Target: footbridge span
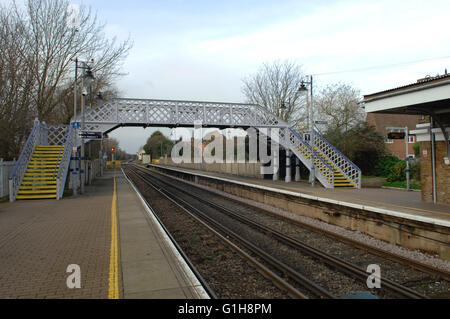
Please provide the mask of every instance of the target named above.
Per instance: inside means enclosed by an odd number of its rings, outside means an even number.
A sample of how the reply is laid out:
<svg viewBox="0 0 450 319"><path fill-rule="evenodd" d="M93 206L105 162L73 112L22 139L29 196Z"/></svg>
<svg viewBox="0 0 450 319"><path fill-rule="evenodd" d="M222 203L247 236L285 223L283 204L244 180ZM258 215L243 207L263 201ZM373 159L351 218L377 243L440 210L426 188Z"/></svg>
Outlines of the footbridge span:
<svg viewBox="0 0 450 319"><path fill-rule="evenodd" d="M79 115L73 122L84 121L84 131L106 134L119 127L125 126L192 127L201 123L201 127L234 128L254 128L263 134L267 134L268 129L279 129L279 144L285 149L287 154L293 153L309 170L314 169L316 177L325 188L343 187L361 188L361 170L315 130L307 142L303 134L259 105L251 104L164 100L116 98L86 109L83 120ZM62 133L58 140L49 139L48 133L52 128L35 121L35 126L10 177L10 197L11 201L15 200L18 194L27 197L26 189L37 190L39 195L31 196L38 198L45 192L44 188L37 188L44 185L47 190L54 187L55 194L47 195L58 199L62 197L70 160L70 153L74 146L80 146L81 142L75 129L70 126L59 128ZM40 184L32 183L37 177ZM27 187L23 184L25 180L29 180ZM52 161L45 161L46 155ZM61 147L48 147L52 145Z"/></svg>

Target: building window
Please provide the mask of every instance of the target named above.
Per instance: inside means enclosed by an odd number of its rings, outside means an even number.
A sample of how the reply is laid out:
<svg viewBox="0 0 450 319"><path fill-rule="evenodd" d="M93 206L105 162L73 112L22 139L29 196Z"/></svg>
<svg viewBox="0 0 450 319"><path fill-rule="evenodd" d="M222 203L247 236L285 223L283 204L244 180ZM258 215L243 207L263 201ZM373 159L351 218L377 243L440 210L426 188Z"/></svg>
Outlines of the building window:
<svg viewBox="0 0 450 319"><path fill-rule="evenodd" d="M411 144L414 144L415 142L415 135L410 135L408 136L409 140L408 142Z"/></svg>

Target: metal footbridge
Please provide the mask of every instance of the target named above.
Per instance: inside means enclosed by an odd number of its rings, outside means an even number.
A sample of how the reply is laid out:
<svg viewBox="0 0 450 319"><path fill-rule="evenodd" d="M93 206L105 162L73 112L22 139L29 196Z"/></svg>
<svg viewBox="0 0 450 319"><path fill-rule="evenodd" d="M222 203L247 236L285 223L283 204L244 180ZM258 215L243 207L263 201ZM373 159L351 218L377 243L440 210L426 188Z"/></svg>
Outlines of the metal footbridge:
<svg viewBox="0 0 450 319"><path fill-rule="evenodd" d="M159 127L192 127L201 123L201 127L234 128L255 128L262 134L267 134L268 129L274 128L279 129L279 144L285 149L290 151L310 170L314 169L316 177L325 188L344 187L361 188L361 170L315 130L309 141L306 141L303 133L297 131L288 124L258 105L252 104L159 100L117 98L87 109L84 118L85 131L107 133L124 126ZM10 200L40 198L61 198L63 193L71 157L72 146L80 146L81 142L72 126L48 126L36 120L32 132L10 177ZM48 145L61 146L52 150ZM79 122L82 118L78 116L73 122ZM42 152L48 154L48 161Z"/></svg>

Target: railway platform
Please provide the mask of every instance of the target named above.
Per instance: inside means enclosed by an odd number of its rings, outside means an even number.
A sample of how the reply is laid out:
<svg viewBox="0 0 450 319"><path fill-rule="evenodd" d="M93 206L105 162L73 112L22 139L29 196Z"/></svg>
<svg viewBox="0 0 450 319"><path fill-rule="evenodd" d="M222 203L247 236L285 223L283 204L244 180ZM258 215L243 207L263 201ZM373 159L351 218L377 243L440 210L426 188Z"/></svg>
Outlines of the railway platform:
<svg viewBox="0 0 450 319"><path fill-rule="evenodd" d="M18 201L13 203L0 203L0 299L17 298L33 299L38 298L64 299L68 298L93 299L119 298L180 299L209 298L203 288L167 237L158 223L144 205L141 199L120 169L105 171L104 176L94 181L91 186L86 186L86 194L70 197L66 197L61 200Z"/></svg>
<svg viewBox="0 0 450 319"><path fill-rule="evenodd" d="M345 203L367 207L373 206L388 211L402 213L412 218L416 216L445 221L450 227L450 205L428 203L421 201L421 192L381 188L341 189L337 188L331 189L327 189L323 187L317 182L314 188L308 182L303 180L298 182L292 181L289 184L282 180L274 181L270 179L262 179L212 172L205 172L191 169L157 165L165 168L179 170L201 175L214 177L222 179L264 187L288 191L315 197L321 200L339 201L341 203Z"/></svg>

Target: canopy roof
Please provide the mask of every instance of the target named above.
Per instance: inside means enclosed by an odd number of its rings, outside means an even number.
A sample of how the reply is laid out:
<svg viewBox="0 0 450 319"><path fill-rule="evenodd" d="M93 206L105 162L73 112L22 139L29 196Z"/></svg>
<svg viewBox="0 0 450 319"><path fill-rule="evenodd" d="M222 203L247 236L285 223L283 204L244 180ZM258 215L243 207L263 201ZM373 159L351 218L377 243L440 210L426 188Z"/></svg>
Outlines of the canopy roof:
<svg viewBox="0 0 450 319"><path fill-rule="evenodd" d="M371 113L416 114L424 114L424 110L436 114L441 114L450 113L450 74L446 74L434 77L427 77L419 80L415 83L379 92L364 96L364 100L365 108L367 113Z"/></svg>

